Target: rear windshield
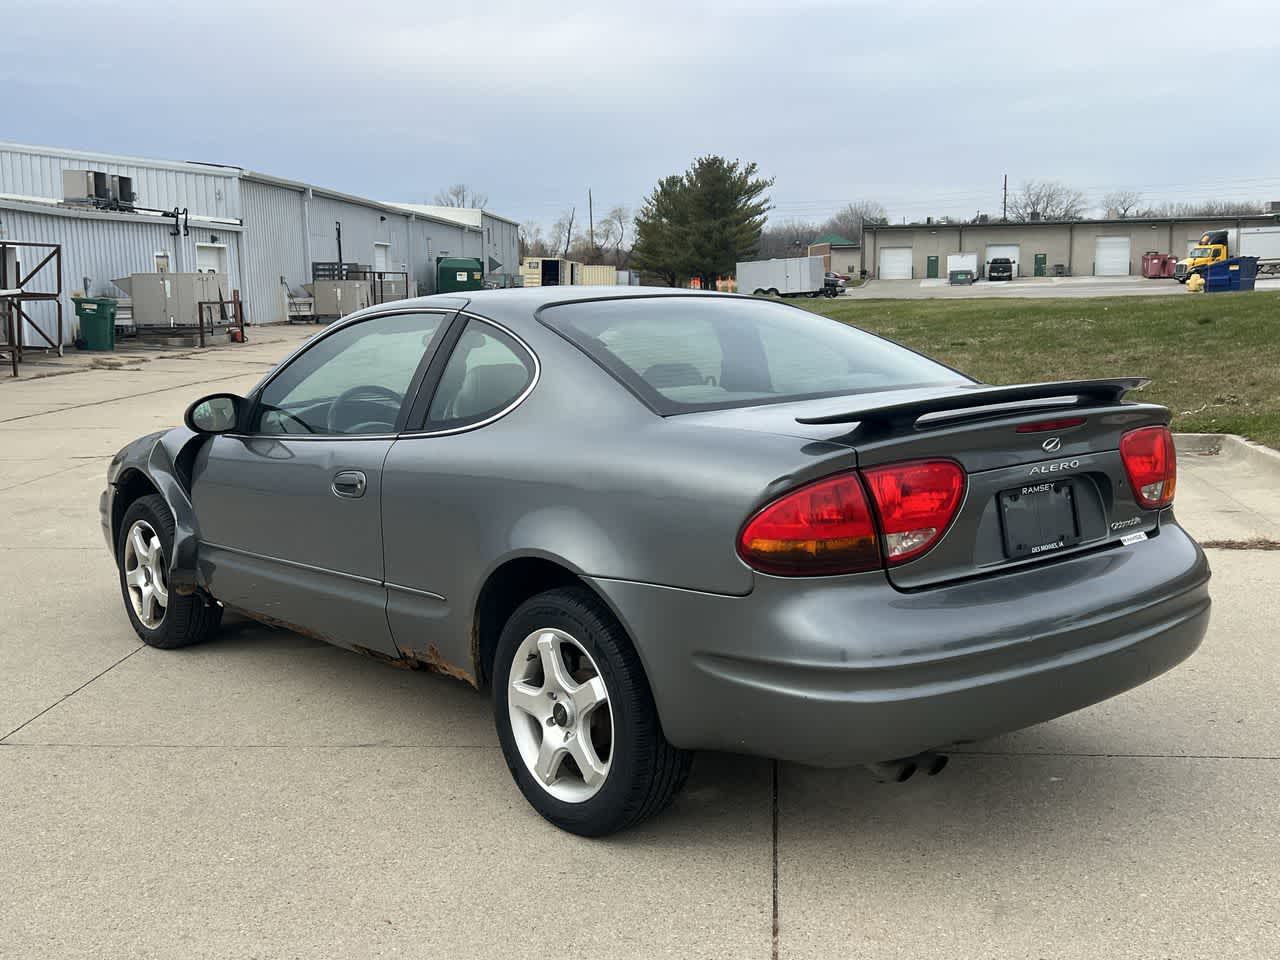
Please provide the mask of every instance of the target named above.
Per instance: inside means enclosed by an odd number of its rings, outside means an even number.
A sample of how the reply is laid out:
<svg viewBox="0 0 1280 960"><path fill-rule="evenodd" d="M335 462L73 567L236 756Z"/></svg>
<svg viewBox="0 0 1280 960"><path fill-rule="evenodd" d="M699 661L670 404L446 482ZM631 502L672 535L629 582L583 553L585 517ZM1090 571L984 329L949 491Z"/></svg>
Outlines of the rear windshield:
<svg viewBox="0 0 1280 960"><path fill-rule="evenodd" d="M847 325L803 310L765 300L684 296L634 298L565 304L541 310L540 319L584 350L661 415L928 385L969 382L968 378L907 349Z"/></svg>

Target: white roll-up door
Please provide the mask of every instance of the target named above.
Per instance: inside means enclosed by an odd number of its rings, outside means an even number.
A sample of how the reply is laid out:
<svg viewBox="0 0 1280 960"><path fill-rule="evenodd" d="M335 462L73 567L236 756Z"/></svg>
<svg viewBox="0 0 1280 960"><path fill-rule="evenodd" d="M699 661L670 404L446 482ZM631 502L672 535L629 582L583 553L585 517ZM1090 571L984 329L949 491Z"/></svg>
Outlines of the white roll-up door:
<svg viewBox="0 0 1280 960"><path fill-rule="evenodd" d="M1095 276L1126 276L1130 274L1131 252L1131 239L1127 237L1097 237L1095 243L1094 272Z"/></svg>
<svg viewBox="0 0 1280 960"><path fill-rule="evenodd" d="M912 247L899 247L897 248L882 248L879 253L879 261L878 278L883 279L912 279Z"/></svg>
<svg viewBox="0 0 1280 960"><path fill-rule="evenodd" d="M989 265L992 260L998 258L1009 258L1013 264L1013 277L1020 276L1018 267L1020 251L1020 244L990 244L986 246L985 264Z"/></svg>

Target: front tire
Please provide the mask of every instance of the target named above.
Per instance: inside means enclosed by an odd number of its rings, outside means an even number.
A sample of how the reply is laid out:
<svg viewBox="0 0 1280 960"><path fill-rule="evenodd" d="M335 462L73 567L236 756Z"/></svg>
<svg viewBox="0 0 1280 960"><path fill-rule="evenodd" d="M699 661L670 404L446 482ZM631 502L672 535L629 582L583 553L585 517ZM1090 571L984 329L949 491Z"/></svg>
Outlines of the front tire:
<svg viewBox="0 0 1280 960"><path fill-rule="evenodd" d="M640 660L613 614L594 593L580 586L543 592L522 604L505 625L498 645L493 673L495 723L506 763L525 799L549 822L571 833L591 837L605 836L634 825L665 808L687 779L693 755L667 743Z"/></svg>
<svg viewBox="0 0 1280 960"><path fill-rule="evenodd" d="M122 594L126 611L137 634L144 643L157 648L172 649L202 642L216 630L221 620L222 608L197 594L181 595L170 592L167 585L168 559L172 554L175 525L167 504L156 494L137 499L126 511L119 532L117 546L117 563Z"/></svg>

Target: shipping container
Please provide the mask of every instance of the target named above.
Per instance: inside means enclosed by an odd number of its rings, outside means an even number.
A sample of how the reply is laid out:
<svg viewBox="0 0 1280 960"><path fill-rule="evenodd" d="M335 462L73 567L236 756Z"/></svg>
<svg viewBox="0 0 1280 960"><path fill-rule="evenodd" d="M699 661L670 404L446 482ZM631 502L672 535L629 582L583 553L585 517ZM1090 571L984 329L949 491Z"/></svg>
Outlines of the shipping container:
<svg viewBox="0 0 1280 960"><path fill-rule="evenodd" d="M619 271L613 265L583 265L579 283L588 286L614 286L618 284Z"/></svg>

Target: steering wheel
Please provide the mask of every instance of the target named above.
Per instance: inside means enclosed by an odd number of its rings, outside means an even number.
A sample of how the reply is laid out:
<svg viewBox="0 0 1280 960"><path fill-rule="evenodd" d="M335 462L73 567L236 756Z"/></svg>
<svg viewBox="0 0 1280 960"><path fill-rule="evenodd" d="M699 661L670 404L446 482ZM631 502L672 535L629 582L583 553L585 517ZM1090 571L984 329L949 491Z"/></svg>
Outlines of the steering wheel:
<svg viewBox="0 0 1280 960"><path fill-rule="evenodd" d="M393 402L397 411L403 400L403 395L389 388L374 384L361 384L348 389L338 396L331 404L327 418L327 429L329 433L360 432L353 429L344 430L340 422L340 414L343 406L358 400L383 400ZM352 425L352 428L376 425L394 428L394 422L377 420L378 421L364 421Z"/></svg>

